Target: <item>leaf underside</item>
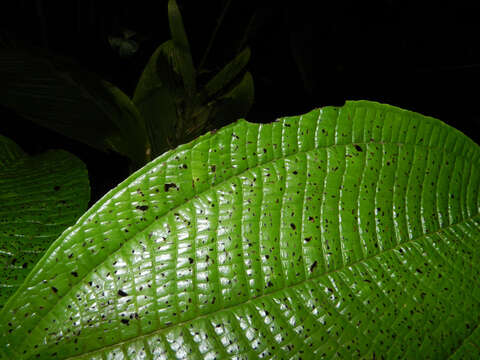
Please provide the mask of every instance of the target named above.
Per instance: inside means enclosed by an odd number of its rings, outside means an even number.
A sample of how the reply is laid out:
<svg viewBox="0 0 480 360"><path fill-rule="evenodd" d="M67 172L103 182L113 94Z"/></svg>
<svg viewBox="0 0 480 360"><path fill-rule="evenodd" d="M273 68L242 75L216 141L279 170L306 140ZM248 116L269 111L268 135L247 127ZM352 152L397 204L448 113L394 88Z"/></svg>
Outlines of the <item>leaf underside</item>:
<svg viewBox="0 0 480 360"><path fill-rule="evenodd" d="M166 358L304 358L356 357L375 358L478 358L480 354L479 218L479 147L464 135L438 120L386 105L361 101L347 103L342 108L326 107L301 116L287 117L271 124L257 125L241 120L160 156L112 190L54 243L0 315L0 358L6 358Z"/></svg>
<svg viewBox="0 0 480 360"><path fill-rule="evenodd" d="M43 154L31 157L27 155L10 139L0 136L0 268L0 308L22 283L32 268L52 242L86 210L89 199L89 186L87 172L84 164L74 156L64 151L49 151Z"/></svg>

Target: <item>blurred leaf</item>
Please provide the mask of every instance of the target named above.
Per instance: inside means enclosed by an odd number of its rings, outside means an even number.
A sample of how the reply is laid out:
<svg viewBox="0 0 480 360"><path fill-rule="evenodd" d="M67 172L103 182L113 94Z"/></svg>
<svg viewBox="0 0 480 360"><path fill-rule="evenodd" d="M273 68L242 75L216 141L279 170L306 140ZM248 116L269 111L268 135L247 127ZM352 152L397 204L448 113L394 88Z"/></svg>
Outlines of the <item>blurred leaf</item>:
<svg viewBox="0 0 480 360"><path fill-rule="evenodd" d="M121 133L121 138L117 141L112 141L109 146L114 150L120 153L129 145L135 145L128 149L133 161L135 169L140 167L150 160L150 147L144 121L139 111L132 101L123 91L106 81L102 81L103 88L105 91L106 102L105 100L103 108L111 114L111 118Z"/></svg>
<svg viewBox="0 0 480 360"><path fill-rule="evenodd" d="M229 63L208 82L205 86L202 92L202 100L209 98L213 96L230 84L240 73L245 67L247 65L250 58L250 50L251 49L247 48L241 52Z"/></svg>
<svg viewBox="0 0 480 360"><path fill-rule="evenodd" d="M221 127L228 123L238 119L243 118L247 115L253 104L254 98L254 83L253 78L250 72L246 72L241 81L234 88L224 95L218 98L213 105L213 109L210 116L209 126L217 128Z"/></svg>
<svg viewBox="0 0 480 360"><path fill-rule="evenodd" d="M120 56L121 57L129 57L135 54L138 50L139 46L137 42L131 39L127 39L119 37L114 37L110 36L109 35L108 40L113 50L114 49Z"/></svg>
<svg viewBox="0 0 480 360"><path fill-rule="evenodd" d="M11 140L0 135L0 275L0 308L23 281L27 275L51 243L86 210L89 199L89 187L86 167L78 158L64 151L59 150L49 151L43 154L31 157L26 154Z"/></svg>
<svg viewBox="0 0 480 360"><path fill-rule="evenodd" d="M120 90L108 85L92 73L84 70L70 59L32 51L20 50L3 50L0 59L0 104L13 109L19 114L45 127L104 151L112 149L132 159L134 163L140 165L146 162L145 152L148 144L144 127L141 118L130 115L136 111L131 109L133 105L126 96L119 96Z"/></svg>
<svg viewBox="0 0 480 360"><path fill-rule="evenodd" d="M133 38L138 34L134 30L124 29L121 36L108 36L108 40L111 47L118 53L120 57L129 57L133 55L137 52L139 48L139 43Z"/></svg>
<svg viewBox="0 0 480 360"><path fill-rule="evenodd" d="M197 106L190 120L186 126L183 138L183 142L189 142L205 132L214 129L219 128L240 118L244 118L248 113L253 104L254 94L254 84L253 79L250 73L246 72L242 79L229 91L225 94L220 96L215 100L205 105Z"/></svg>
<svg viewBox="0 0 480 360"><path fill-rule="evenodd" d="M172 35L172 39L160 45L150 59L139 81L133 97L134 102L145 120L152 150L152 157L156 157L169 149L191 140L216 124L232 122L247 113L253 103L253 80L250 74L241 76L250 57L250 52L248 48L240 53L216 75L209 81L201 92L197 93L195 81L196 74L193 64L189 46L178 7L175 0L170 0L168 6L170 27Z"/></svg>
<svg viewBox="0 0 480 360"><path fill-rule="evenodd" d="M145 122L151 145L152 157L155 157L171 147L174 137L175 126L177 122L177 109L180 105L184 93L181 78L178 72L177 65L178 52L174 42L170 40L160 45L151 57L140 78L133 96L133 101L143 118Z"/></svg>
<svg viewBox="0 0 480 360"><path fill-rule="evenodd" d="M188 40L183 23L182 17L177 4L175 0L169 0L168 5L168 9L169 25L173 41L175 42L177 46L186 50L190 53L190 48Z"/></svg>
<svg viewBox="0 0 480 360"><path fill-rule="evenodd" d="M187 96L191 98L195 94L196 88L196 75L188 39L184 27L180 11L175 0L169 0L168 7L169 24L172 37L172 39L178 50L177 51L182 55L177 57L177 70L182 77Z"/></svg>
<svg viewBox="0 0 480 360"><path fill-rule="evenodd" d="M21 158L26 156L23 150L14 142L8 138L4 137L5 136L0 135L0 169L5 168L11 163L17 161Z"/></svg>
<svg viewBox="0 0 480 360"><path fill-rule="evenodd" d="M123 35L125 39L129 39L137 35L137 32L133 30L128 29L124 29L123 31Z"/></svg>

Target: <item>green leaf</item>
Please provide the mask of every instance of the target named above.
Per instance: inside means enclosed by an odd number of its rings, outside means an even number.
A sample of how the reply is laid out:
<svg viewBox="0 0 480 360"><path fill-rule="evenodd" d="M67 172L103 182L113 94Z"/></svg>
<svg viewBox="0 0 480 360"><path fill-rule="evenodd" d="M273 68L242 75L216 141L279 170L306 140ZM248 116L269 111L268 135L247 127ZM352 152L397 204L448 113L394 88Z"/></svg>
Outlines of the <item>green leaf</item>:
<svg viewBox="0 0 480 360"><path fill-rule="evenodd" d="M0 104L9 107L21 115L45 127L104 151L112 149L130 158L137 164L144 164L146 160L146 151L148 144L142 119L131 115L136 111L126 95L118 95L121 91L97 78L95 75L84 70L69 59L57 57L47 54L23 50L3 50L0 59Z"/></svg>
<svg viewBox="0 0 480 360"><path fill-rule="evenodd" d="M190 141L197 137L206 131L219 128L240 118L244 118L247 114L253 104L254 96L254 89L253 78L249 72L246 72L239 82L225 94L219 96L213 101L205 105L199 106L192 112L191 116L186 123L180 139L184 142Z"/></svg>
<svg viewBox="0 0 480 360"><path fill-rule="evenodd" d="M206 84L202 95L206 99L213 96L226 87L242 72L248 63L250 56L250 52L249 48L247 48L241 52L229 63Z"/></svg>
<svg viewBox="0 0 480 360"><path fill-rule="evenodd" d="M173 42L181 55L178 57L177 68L182 77L187 95L191 97L194 95L196 88L196 77L195 70L188 40L184 27L180 11L175 0L169 0L168 5L169 24Z"/></svg>
<svg viewBox="0 0 480 360"><path fill-rule="evenodd" d="M101 104L102 108L105 112L110 114L112 121L120 131L120 137L117 139L107 139L110 148L120 153L127 155L132 159L135 169L140 167L145 164L146 160L149 160L150 147L147 136L144 120L139 111L130 98L118 88L106 81L101 81L104 96L106 100ZM103 98L97 100L101 102Z"/></svg>
<svg viewBox="0 0 480 360"><path fill-rule="evenodd" d="M11 140L0 135L0 268L0 308L23 281L29 272L51 243L86 210L89 199L89 188L87 172L84 164L78 159L67 152L58 150L31 157L27 155Z"/></svg>
<svg viewBox="0 0 480 360"><path fill-rule="evenodd" d="M1 135L0 136L0 169L5 168L12 163L21 159L26 156L23 150L14 142L10 139Z"/></svg>
<svg viewBox="0 0 480 360"><path fill-rule="evenodd" d="M166 153L141 169L100 200L52 245L0 315L0 355L1 359L44 358L236 358L446 358L479 357L480 274L479 147L460 132L435 119L386 105L362 101L348 102L343 108L328 107L268 124L252 124L242 120Z"/></svg>
<svg viewBox="0 0 480 360"><path fill-rule="evenodd" d="M175 139L175 127L178 121L178 114L183 104L182 101L184 94L181 77L176 64L178 64L178 52L173 41L167 41L158 47L151 57L140 78L134 93L133 101L144 119L149 137L152 150L152 157L155 157L172 147L171 144Z"/></svg>
<svg viewBox="0 0 480 360"><path fill-rule="evenodd" d="M247 72L236 86L227 93L221 96L211 105L213 109L209 122L211 126L221 127L227 123L246 116L252 107L254 99L254 85L253 78L249 72Z"/></svg>

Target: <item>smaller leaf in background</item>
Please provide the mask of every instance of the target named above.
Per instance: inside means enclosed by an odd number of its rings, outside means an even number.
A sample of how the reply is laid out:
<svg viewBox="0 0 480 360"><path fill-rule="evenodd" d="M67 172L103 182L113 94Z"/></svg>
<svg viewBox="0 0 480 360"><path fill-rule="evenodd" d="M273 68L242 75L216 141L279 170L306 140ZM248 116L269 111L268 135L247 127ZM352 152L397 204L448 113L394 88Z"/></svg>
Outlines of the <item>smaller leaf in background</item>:
<svg viewBox="0 0 480 360"><path fill-rule="evenodd" d="M196 90L196 74L194 65L188 40L183 23L182 17L177 4L175 0L169 0L168 7L169 24L172 37L172 39L178 50L177 51L182 55L176 57L177 61L177 70L182 77L186 93L188 97L192 97Z"/></svg>
<svg viewBox="0 0 480 360"><path fill-rule="evenodd" d="M133 101L145 121L153 158L172 148L189 141L204 132L220 124L224 124L245 116L253 102L253 80L250 74L241 76L250 58L250 50L247 48L241 52L205 85L204 89L198 91L196 87L196 72L193 64L190 48L183 24L180 12L175 0L170 0L168 4L169 21L172 39L160 45L151 57L140 78L133 97Z"/></svg>
<svg viewBox="0 0 480 360"><path fill-rule="evenodd" d="M14 142L8 138L4 137L5 136L0 135L0 169L7 167L11 163L17 161L26 155L22 149Z"/></svg>
<svg viewBox="0 0 480 360"><path fill-rule="evenodd" d="M150 146L146 132L144 120L136 106L126 94L114 85L106 81L102 81L102 89L104 93L106 101L103 102L103 109L110 114L112 120L120 131L120 137L117 141L113 141L109 143L112 149L120 153L128 152L129 156L132 160L133 168L136 169L140 167L150 160Z"/></svg>
<svg viewBox="0 0 480 360"><path fill-rule="evenodd" d="M33 266L52 242L86 210L90 195L88 176L86 168L82 161L67 152L59 150L49 151L43 154L31 157L26 154L11 140L0 135L0 295L0 309L24 280Z"/></svg>
<svg viewBox="0 0 480 360"><path fill-rule="evenodd" d="M254 96L254 85L253 78L249 72L246 72L238 83L223 95L217 95L216 99L204 105L198 106L192 115L192 120L185 129L184 142L190 141L206 131L219 128L235 120L245 117L253 104Z"/></svg>
<svg viewBox="0 0 480 360"><path fill-rule="evenodd" d="M254 97L254 83L253 78L250 72L246 72L240 82L228 92L217 99L212 106L213 107L209 121L209 126L218 128L235 119L243 118L247 114L253 105Z"/></svg>
<svg viewBox="0 0 480 360"><path fill-rule="evenodd" d="M138 109L145 122L146 129L150 140L152 157L155 157L170 148L175 144L175 126L178 120L177 113L177 108L180 107L184 94L180 75L176 69L176 57L179 56L174 43L170 40L160 45L151 57L140 78L133 96L133 102Z"/></svg>
<svg viewBox="0 0 480 360"><path fill-rule="evenodd" d="M220 91L228 86L245 68L249 61L250 57L250 49L246 48L241 52L229 63L208 82L201 93L201 102L215 95Z"/></svg>
<svg viewBox="0 0 480 360"><path fill-rule="evenodd" d="M109 86L95 75L85 70L69 59L31 50L3 50L0 59L0 104L12 109L22 116L50 129L103 151L114 150L128 157L136 164L143 164L147 161L146 152L148 142L143 121L140 117L131 116L133 104L126 101L127 96L119 96L120 90ZM127 115L122 113L126 108L130 108Z"/></svg>

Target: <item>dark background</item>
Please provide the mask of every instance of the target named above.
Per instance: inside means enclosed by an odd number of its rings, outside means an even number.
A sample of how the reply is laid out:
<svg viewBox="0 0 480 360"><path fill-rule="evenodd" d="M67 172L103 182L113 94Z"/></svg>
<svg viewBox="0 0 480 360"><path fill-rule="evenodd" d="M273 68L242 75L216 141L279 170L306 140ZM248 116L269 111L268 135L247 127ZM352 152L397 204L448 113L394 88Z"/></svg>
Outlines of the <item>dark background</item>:
<svg viewBox="0 0 480 360"><path fill-rule="evenodd" d="M224 0L193 1L177 0L182 13L195 64L200 62L223 9L229 5L205 64L207 72L199 79L204 81L234 57L245 44L251 48L252 56L248 67L255 81L255 102L246 119L255 122L269 122L284 115L297 115L325 105L341 105L348 99L367 99L395 105L438 118L459 129L480 144L480 137L477 130L480 119L477 88L480 83L480 14L478 4L456 1L443 5L439 2L383 0L366 2L354 0L268 2L264 1ZM3 1L0 16L0 30L10 37L74 58L81 64L131 95L143 68L156 47L170 38L167 15L167 1L144 2L83 0L59 1ZM55 147L65 149L80 157L88 166L92 188L92 202L128 176L128 161L120 155L103 153L33 124L0 107L0 133L12 138L32 155ZM108 36L121 35L124 28L136 31L135 39L139 44L139 50L130 58L122 58L109 45Z"/></svg>

